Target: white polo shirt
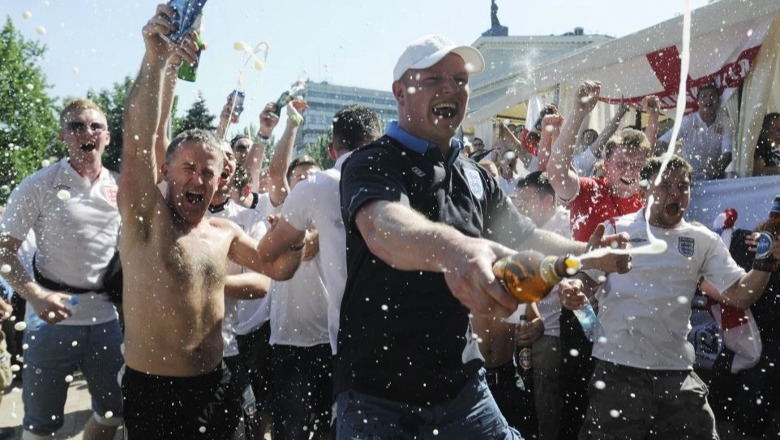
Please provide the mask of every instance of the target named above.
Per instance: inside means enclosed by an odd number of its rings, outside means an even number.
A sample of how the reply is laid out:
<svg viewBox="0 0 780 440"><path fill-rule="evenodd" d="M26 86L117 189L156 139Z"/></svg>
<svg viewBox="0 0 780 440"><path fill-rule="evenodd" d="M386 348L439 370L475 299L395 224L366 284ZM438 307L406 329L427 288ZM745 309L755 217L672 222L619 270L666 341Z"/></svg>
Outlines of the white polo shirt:
<svg viewBox="0 0 780 440"><path fill-rule="evenodd" d="M692 167L694 171L692 177L696 179L704 179L705 164L718 158L721 154L732 152L734 132L734 124L728 116L719 112L714 122L708 126L701 118L697 111L682 118L678 137L683 143L681 154ZM658 140L668 143L671 138L671 129Z"/></svg>
<svg viewBox="0 0 780 440"><path fill-rule="evenodd" d="M240 206L229 200L222 210L214 212L207 211L206 216L228 219L240 226L243 231L256 240L260 240L267 230L263 216L258 211ZM236 338L239 315L239 310L243 305L244 301L229 297L225 295L225 312L222 324L223 352L224 357L234 356L239 354ZM249 270L229 260L227 274L232 275L244 273Z"/></svg>
<svg viewBox="0 0 780 440"><path fill-rule="evenodd" d="M40 170L24 179L11 194L0 229L14 238L24 241L30 230L34 231L38 246L36 260L37 267L43 276L53 281L77 288L99 290L102 286L102 277L108 263L117 249L120 220L116 198L118 187L116 175L104 168L94 183L79 175L71 166L69 160L65 158ZM117 318L116 309L105 294L96 295L88 293L79 295L79 305L72 308L75 314L58 325L92 325L107 322Z"/></svg>
<svg viewBox="0 0 780 440"><path fill-rule="evenodd" d="M667 249L660 255L634 254L632 270L625 274L609 273L602 290L597 293L600 307L598 316L605 331L606 342L597 342L593 348L593 357L618 364L638 368L662 370L691 370L695 359L694 348L686 339L690 330L691 300L694 295L699 277L703 276L721 293L738 281L745 272L738 266L717 234L702 226L691 225L684 220L674 229L663 229L651 226L650 231L655 237L667 243ZM626 232L635 240L648 240L644 210L616 219L614 228L607 222L607 233ZM649 242L640 242L633 245L637 247Z"/></svg>
<svg viewBox="0 0 780 440"><path fill-rule="evenodd" d="M319 231L320 254L323 278L328 295L328 330L332 351L336 354L336 340L339 326L340 306L347 278L346 259L346 234L341 213L339 188L342 164L351 153L347 153L338 158L333 168L315 173L305 180L298 183L285 200L282 211L284 218L297 230L304 231L310 223Z"/></svg>

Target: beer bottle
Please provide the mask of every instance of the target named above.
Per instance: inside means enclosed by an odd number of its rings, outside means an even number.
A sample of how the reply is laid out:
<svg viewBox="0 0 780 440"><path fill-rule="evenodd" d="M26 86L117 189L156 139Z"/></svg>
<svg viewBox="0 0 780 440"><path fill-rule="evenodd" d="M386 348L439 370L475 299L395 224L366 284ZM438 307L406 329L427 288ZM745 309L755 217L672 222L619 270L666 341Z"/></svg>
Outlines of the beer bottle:
<svg viewBox="0 0 780 440"><path fill-rule="evenodd" d="M755 229L760 234L757 240L756 252L753 264L753 269L761 271L771 272L775 270L776 261L771 252L773 243L777 238L780 233L780 196L776 196L773 201L768 218Z"/></svg>
<svg viewBox="0 0 780 440"><path fill-rule="evenodd" d="M517 345L518 353L518 363L520 367L520 373L523 383L523 388L527 387L526 383L530 384L532 379L533 358L532 357L532 344L518 341ZM519 325L516 330L518 330L527 323L527 318L524 312L519 318Z"/></svg>
<svg viewBox="0 0 780 440"><path fill-rule="evenodd" d="M509 293L523 303L537 302L546 296L552 288L556 284L564 277L574 275L581 267L579 260L572 256L545 256L538 251L521 251L514 255L502 258L495 262L493 266L493 271L495 275Z"/></svg>
<svg viewBox="0 0 780 440"><path fill-rule="evenodd" d="M198 38L196 42L198 48L196 61L192 64L186 61L183 62L179 68L178 73L178 77L179 79L191 82L195 82L197 75L197 71L202 50L205 44L203 37L203 28L202 13L197 19L196 22Z"/></svg>

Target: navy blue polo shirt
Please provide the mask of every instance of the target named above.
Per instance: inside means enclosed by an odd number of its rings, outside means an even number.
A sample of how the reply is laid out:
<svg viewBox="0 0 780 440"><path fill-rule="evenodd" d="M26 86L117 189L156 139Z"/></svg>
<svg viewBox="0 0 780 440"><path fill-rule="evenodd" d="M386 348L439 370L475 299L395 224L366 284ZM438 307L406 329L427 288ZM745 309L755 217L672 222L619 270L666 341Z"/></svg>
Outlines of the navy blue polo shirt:
<svg viewBox="0 0 780 440"><path fill-rule="evenodd" d="M473 161L459 155L456 140L446 159L433 144L415 137L391 124L388 135L353 152L344 164L341 176L341 207L347 234L347 257L348 277L341 306L334 388L336 394L350 389L388 399L422 405L433 405L454 398L484 362L472 333L467 308L452 296L442 273L396 270L371 253L354 222L355 215L364 204L378 200L400 202L416 210L432 221L447 223L467 236L487 238L515 248L535 230L533 222L519 214L491 176Z"/></svg>

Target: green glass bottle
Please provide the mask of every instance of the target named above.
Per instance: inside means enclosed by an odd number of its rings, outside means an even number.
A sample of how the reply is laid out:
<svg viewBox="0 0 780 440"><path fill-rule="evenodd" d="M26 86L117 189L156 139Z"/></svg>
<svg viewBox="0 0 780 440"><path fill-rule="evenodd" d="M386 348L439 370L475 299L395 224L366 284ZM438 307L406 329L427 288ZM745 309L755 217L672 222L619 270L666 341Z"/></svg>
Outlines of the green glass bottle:
<svg viewBox="0 0 780 440"><path fill-rule="evenodd" d="M202 50L205 43L203 39L203 20L202 12L195 25L199 28L197 32L198 38L196 42L198 47L196 60L194 64L191 64L185 61L180 65L178 72L178 78L185 81L195 82L197 75L197 71Z"/></svg>

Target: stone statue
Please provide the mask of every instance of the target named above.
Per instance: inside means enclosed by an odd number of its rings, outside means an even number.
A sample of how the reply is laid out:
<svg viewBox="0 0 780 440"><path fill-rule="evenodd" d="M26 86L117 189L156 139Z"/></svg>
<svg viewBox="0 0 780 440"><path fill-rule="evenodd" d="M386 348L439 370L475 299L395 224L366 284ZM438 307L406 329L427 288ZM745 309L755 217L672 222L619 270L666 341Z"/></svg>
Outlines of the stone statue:
<svg viewBox="0 0 780 440"><path fill-rule="evenodd" d="M497 15L498 9L498 7L495 1L496 0L492 0L491 9L491 28L500 28L501 26L500 22Z"/></svg>
<svg viewBox="0 0 780 440"><path fill-rule="evenodd" d="M482 34L484 36L508 36L508 27L502 26L498 18L498 7L495 0L491 0L491 28Z"/></svg>

